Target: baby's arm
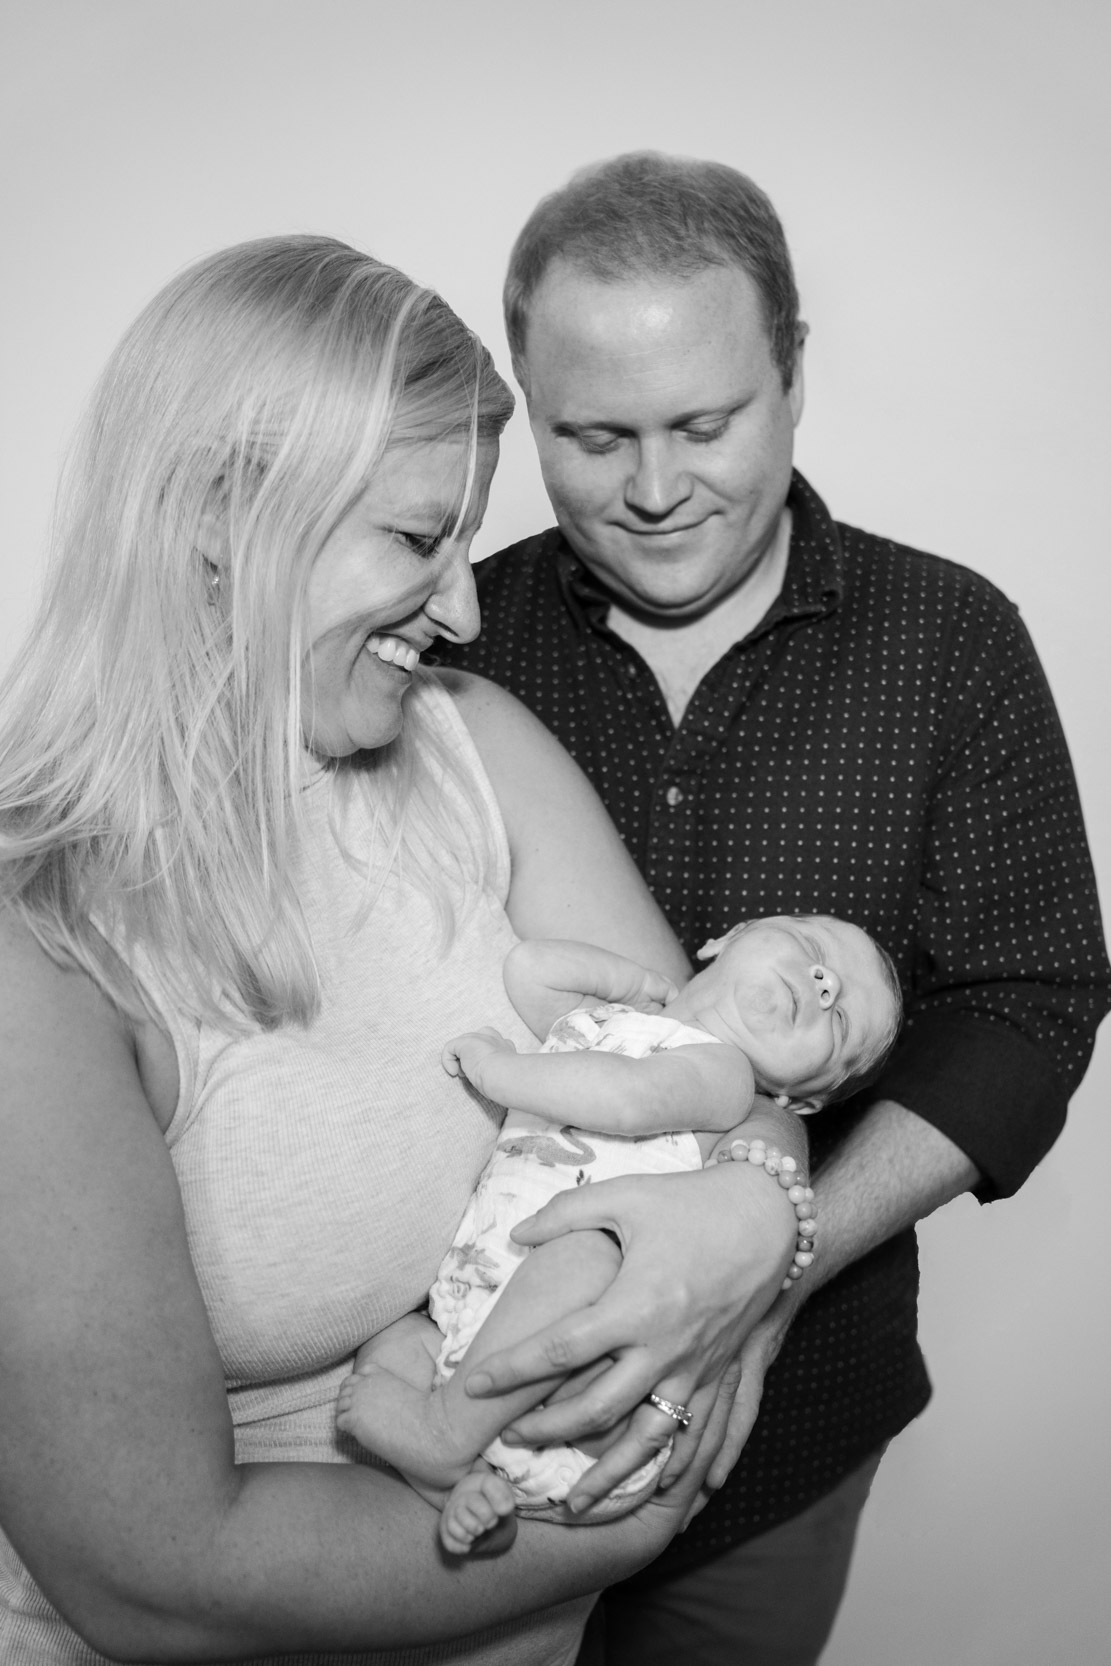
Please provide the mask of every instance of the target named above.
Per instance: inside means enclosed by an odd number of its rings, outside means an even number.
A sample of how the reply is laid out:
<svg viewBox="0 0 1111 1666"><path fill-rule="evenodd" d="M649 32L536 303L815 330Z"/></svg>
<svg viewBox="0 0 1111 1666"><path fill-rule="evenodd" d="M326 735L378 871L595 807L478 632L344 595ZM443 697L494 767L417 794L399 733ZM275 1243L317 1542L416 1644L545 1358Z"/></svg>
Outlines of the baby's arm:
<svg viewBox="0 0 1111 1666"><path fill-rule="evenodd" d="M657 1010L677 993L676 985L663 975L615 953L587 943L561 939L527 939L516 944L506 957L503 972L506 990L517 1012L541 1040L546 1037L554 1021L589 999L623 1004L642 1010Z"/></svg>
<svg viewBox="0 0 1111 1666"><path fill-rule="evenodd" d="M741 1050L723 1043L690 1044L637 1057L591 1049L562 1053L517 1054L511 1042L490 1029L455 1038L444 1050L443 1062L451 1074L463 1074L487 1098L554 1122L617 1135L640 1136L676 1130L726 1131L745 1119L751 1109L755 1090L752 1067Z"/></svg>

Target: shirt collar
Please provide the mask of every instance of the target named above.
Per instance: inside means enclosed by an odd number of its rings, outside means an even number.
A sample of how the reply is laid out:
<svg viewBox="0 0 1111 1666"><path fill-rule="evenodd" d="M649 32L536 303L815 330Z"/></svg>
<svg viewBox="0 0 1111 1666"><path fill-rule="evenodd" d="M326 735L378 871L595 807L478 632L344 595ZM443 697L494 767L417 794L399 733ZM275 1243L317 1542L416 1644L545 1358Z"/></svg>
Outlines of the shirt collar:
<svg viewBox="0 0 1111 1666"><path fill-rule="evenodd" d="M822 500L796 469L793 473L786 503L792 512L792 528L787 567L782 589L758 628L760 633L783 619L817 616L832 612L839 606L844 586L842 549L839 531ZM545 540L553 551L559 584L568 607L593 628L605 628L612 596L576 555L558 528L552 528Z"/></svg>

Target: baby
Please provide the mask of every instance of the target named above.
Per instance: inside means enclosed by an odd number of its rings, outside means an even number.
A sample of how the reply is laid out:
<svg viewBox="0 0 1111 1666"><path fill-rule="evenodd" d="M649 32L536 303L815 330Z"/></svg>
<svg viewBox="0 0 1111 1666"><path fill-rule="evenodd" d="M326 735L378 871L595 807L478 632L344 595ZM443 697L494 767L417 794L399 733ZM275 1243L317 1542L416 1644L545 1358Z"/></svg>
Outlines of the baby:
<svg viewBox="0 0 1111 1666"><path fill-rule="evenodd" d="M543 1401L559 1398L560 1377L481 1400L465 1394L465 1377L484 1357L599 1299L621 1263L618 1243L604 1231L574 1232L530 1250L512 1242L510 1231L562 1189L623 1174L683 1172L726 1157L758 1091L805 1114L848 1092L876 1068L894 1040L902 1014L897 979L888 957L861 928L830 917L775 917L743 923L699 952L712 962L680 991L660 975L591 945L552 940L521 941L506 958L504 983L517 1012L545 1042L540 1052L523 1054L492 1028L455 1038L444 1050L444 1066L508 1111L501 1134L430 1293L430 1319L412 1313L386 1329L361 1351L359 1371L341 1385L337 1425L397 1468L429 1501L443 1506L440 1531L445 1549L461 1555L500 1525L497 1548L512 1537L514 1511L581 1524L604 1520L637 1507L655 1488L671 1445L583 1513L572 1515L562 1503L576 1481L621 1432L613 1429L576 1447L511 1448L498 1439L514 1418Z"/></svg>

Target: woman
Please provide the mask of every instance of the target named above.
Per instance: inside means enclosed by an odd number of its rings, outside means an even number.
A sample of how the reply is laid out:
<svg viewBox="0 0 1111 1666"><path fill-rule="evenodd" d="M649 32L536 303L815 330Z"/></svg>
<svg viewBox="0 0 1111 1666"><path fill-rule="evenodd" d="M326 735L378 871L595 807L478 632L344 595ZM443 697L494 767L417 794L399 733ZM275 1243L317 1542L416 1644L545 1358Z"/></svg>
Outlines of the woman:
<svg viewBox="0 0 1111 1666"><path fill-rule="evenodd" d="M653 1298L660 1336L610 1371L609 1401L628 1411L651 1387L695 1400L703 1443L681 1442L675 1487L630 1519L583 1534L529 1526L507 1556L454 1569L435 1553L436 1514L393 1476L364 1462L334 1429L334 1395L360 1342L421 1302L492 1143L492 1117L439 1067L443 1038L489 1021L526 1041L501 985L501 960L517 934L589 938L680 976L683 960L597 802L561 749L505 694L462 676L443 686L417 666L437 637L469 639L479 627L469 557L512 401L485 352L440 299L383 265L327 239L287 238L248 244L199 263L160 294L125 337L101 382L69 480L52 576L36 626L5 687L0 734L0 967L5 1065L0 1100L0 1494L4 1528L0 1657L14 1663L323 1656L554 1663L572 1658L590 1592L653 1556L685 1518L722 1430L713 1384L737 1338L772 1296L794 1238L773 1186L751 1188L768 1221L767 1282L746 1306L731 1285L740 1176L687 1176L645 1245L643 1193L614 1200L629 1254L603 1325L607 1347L636 1335ZM649 1406L611 1465L634 1464L675 1425ZM601 1406L597 1384L576 1414L583 1429Z"/></svg>

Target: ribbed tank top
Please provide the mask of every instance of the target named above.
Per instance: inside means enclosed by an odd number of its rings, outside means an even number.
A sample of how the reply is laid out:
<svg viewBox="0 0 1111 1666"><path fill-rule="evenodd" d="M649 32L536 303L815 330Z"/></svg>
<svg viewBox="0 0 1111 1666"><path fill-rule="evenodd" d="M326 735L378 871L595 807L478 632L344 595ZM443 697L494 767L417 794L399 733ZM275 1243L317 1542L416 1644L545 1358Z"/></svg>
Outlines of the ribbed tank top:
<svg viewBox="0 0 1111 1666"><path fill-rule="evenodd" d="M192 1257L224 1368L239 1461L372 1461L334 1428L334 1400L359 1343L422 1303L494 1143L496 1116L440 1065L441 1047L453 1035L491 1023L524 1046L537 1045L504 994L502 963L515 938L505 912L509 880L508 844L497 802L455 702L428 676L409 695L469 772L496 854L489 889L460 900L455 936L446 946L430 899L392 871L366 913L367 882L344 858L331 828L332 776L321 770L306 787L308 832L301 893L323 977L323 1008L310 1027L233 1036L208 1024L185 1022L147 985L176 1050L181 1089L166 1137L181 1190ZM565 1666L574 1659L587 1603L581 1600L452 1644L362 1654L282 1656L286 1666ZM100 1666L104 1658L87 1647L52 1608L0 1534L0 1660L7 1666ZM370 844L369 813L362 795L352 792L341 834L346 848L365 856ZM474 812L463 794L445 782L448 814L473 822Z"/></svg>

